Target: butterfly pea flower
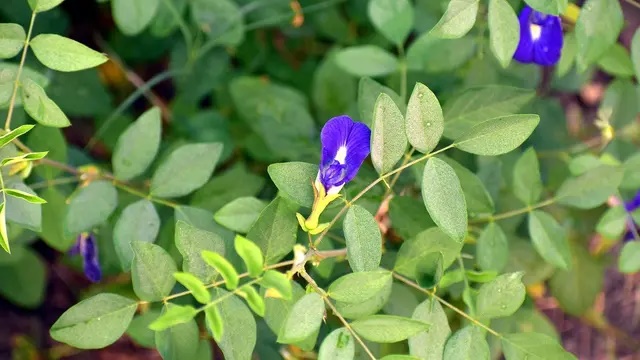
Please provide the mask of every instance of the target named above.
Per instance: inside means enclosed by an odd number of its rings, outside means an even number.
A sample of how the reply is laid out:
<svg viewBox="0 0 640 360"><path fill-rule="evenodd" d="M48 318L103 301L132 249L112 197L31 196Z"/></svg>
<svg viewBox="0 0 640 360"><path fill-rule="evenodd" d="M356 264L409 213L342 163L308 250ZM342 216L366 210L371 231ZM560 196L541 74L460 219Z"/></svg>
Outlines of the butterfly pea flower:
<svg viewBox="0 0 640 360"><path fill-rule="evenodd" d="M370 153L370 142L371 130L363 123L354 121L348 116L344 115L330 119L324 126L321 132L322 153L317 176L313 184L314 200L311 213L306 220L302 215L296 214L302 229L312 234L319 233L328 227L329 223L319 224L319 217L329 204L340 196L340 192L344 185L353 179L364 161Z"/></svg>
<svg viewBox="0 0 640 360"><path fill-rule="evenodd" d="M90 233L82 233L77 237L76 242L69 252L69 254L73 256L77 255L81 255L83 259L83 267L85 275L91 282L99 282L101 279L102 273L98 259L98 249L94 235Z"/></svg>
<svg viewBox="0 0 640 360"><path fill-rule="evenodd" d="M634 239L634 235L636 232L640 232L640 226L635 221L630 219L627 225L627 230L624 236L624 241L629 241ZM634 197L630 200L625 202L624 205L625 209L629 214L639 209L640 207L640 191L638 191Z"/></svg>
<svg viewBox="0 0 640 360"><path fill-rule="evenodd" d="M563 44L563 35L560 17L539 12L526 5L519 14L520 34L520 39L513 58L522 63L533 63L544 66L549 66L554 65L560 60Z"/></svg>

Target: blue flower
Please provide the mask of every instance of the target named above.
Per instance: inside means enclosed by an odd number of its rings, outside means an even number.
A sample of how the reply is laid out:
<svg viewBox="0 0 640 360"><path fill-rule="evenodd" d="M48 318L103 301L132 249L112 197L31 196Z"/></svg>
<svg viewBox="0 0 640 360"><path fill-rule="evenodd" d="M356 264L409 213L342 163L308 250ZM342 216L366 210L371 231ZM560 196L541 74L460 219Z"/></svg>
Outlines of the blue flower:
<svg viewBox="0 0 640 360"><path fill-rule="evenodd" d="M640 208L640 191L638 191L634 197L630 200L624 203L625 210L630 214ZM634 227L636 231L640 231L639 226L631 218L628 222L627 230L623 240L626 241L634 240Z"/></svg>
<svg viewBox="0 0 640 360"><path fill-rule="evenodd" d="M534 10L526 4L519 15L520 29L520 40L513 58L522 63L534 63L544 66L549 66L554 65L560 60L563 44L563 35L561 21L559 16L545 14Z"/></svg>
<svg viewBox="0 0 640 360"><path fill-rule="evenodd" d="M82 233L77 238L76 242L69 252L70 255L81 255L83 259L83 264L85 276L92 282L98 282L101 280L102 274L98 258L98 250L95 238L91 233Z"/></svg>

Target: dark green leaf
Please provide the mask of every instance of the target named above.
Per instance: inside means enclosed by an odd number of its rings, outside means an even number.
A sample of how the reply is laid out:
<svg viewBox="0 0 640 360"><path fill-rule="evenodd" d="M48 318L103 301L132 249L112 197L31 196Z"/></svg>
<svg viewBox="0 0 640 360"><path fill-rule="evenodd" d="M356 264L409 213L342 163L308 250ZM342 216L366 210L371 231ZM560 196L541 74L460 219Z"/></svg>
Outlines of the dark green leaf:
<svg viewBox="0 0 640 360"><path fill-rule="evenodd" d="M199 229L182 221L176 222L175 237L175 243L178 250L183 258L182 269L193 274L205 283L212 281L215 277L217 272L206 264L201 255L202 250L214 251L224 256L225 252L225 241L218 235L211 232Z"/></svg>
<svg viewBox="0 0 640 360"><path fill-rule="evenodd" d="M215 213L214 216L215 221L229 229L235 231L242 233L247 233L252 225L258 219L259 215L267 205L267 203L254 197L240 197L227 204Z"/></svg>
<svg viewBox="0 0 640 360"><path fill-rule="evenodd" d="M223 45L234 46L238 45L243 41L245 30L243 16L243 12L234 1L226 0L206 1L208 0L197 0L190 2L192 15L195 21L203 32L208 35L210 39L216 43Z"/></svg>
<svg viewBox="0 0 640 360"><path fill-rule="evenodd" d="M640 271L640 242L636 241L632 241L625 244L621 251L620 256L618 262L618 268L620 272L630 274Z"/></svg>
<svg viewBox="0 0 640 360"><path fill-rule="evenodd" d="M57 6L65 0L28 0L28 3L32 10L37 13L47 11Z"/></svg>
<svg viewBox="0 0 640 360"><path fill-rule="evenodd" d="M275 263L291 251L295 242L298 225L295 217L295 213L285 199L277 197L264 209L257 220L248 232L247 237L259 246L263 253L267 265Z"/></svg>
<svg viewBox="0 0 640 360"><path fill-rule="evenodd" d="M157 11L160 1L161 0L140 0L136 1L124 0L111 0L111 5L113 17L118 28L123 33L128 36L136 35L140 33L149 25Z"/></svg>
<svg viewBox="0 0 640 360"><path fill-rule="evenodd" d="M587 0L582 7L576 23L575 29L578 45L578 55L577 60L578 66L582 71L586 70L587 66L600 59L603 54L605 54L616 41L624 23L623 13L620 4L617 0Z"/></svg>
<svg viewBox="0 0 640 360"><path fill-rule="evenodd" d="M349 208L343 226L347 249L347 257L349 264L353 271L370 271L378 269L382 253L382 239L378 225L372 215L364 208L358 205L354 205Z"/></svg>
<svg viewBox="0 0 640 360"><path fill-rule="evenodd" d="M318 171L318 165L301 162L287 162L285 163L277 163L269 165L268 170L269 175L281 194L301 206L309 207L313 204L314 198L312 183L314 182Z"/></svg>
<svg viewBox="0 0 640 360"><path fill-rule="evenodd" d="M534 205L540 198L543 187L540 172L540 167L535 149L531 147L524 152L513 167L513 194L524 203L528 205Z"/></svg>
<svg viewBox="0 0 640 360"><path fill-rule="evenodd" d="M598 65L606 72L614 76L623 77L630 77L634 75L634 67L629 53L625 47L619 44L613 44L607 51L598 61Z"/></svg>
<svg viewBox="0 0 640 360"><path fill-rule="evenodd" d="M115 176L121 180L129 180L141 175L150 166L158 151L160 143L161 131L161 114L159 108L153 107L144 113L119 136L112 159Z"/></svg>
<svg viewBox="0 0 640 360"><path fill-rule="evenodd" d="M421 332L429 330L430 324L423 321L389 315L372 315L365 318L359 319L351 323L352 328L361 336L366 339L374 342L385 343L392 343L404 340Z"/></svg>
<svg viewBox="0 0 640 360"><path fill-rule="evenodd" d="M620 206L616 206L608 209L602 216L596 225L596 231L601 235L608 239L617 239L624 233L627 228L628 220L628 215L624 207Z"/></svg>
<svg viewBox="0 0 640 360"><path fill-rule="evenodd" d="M567 8L568 4L568 0L524 0L529 6L538 11L547 14L560 15L564 13Z"/></svg>
<svg viewBox="0 0 640 360"><path fill-rule="evenodd" d="M362 77L359 82L358 93L358 107L361 119L365 123L370 126L373 122L373 118L375 111L375 106L378 98L381 93L387 94L394 102L403 114L406 109L405 103L395 91L367 77Z"/></svg>
<svg viewBox="0 0 640 360"><path fill-rule="evenodd" d="M133 288L136 294L141 300L148 301L160 301L170 293L175 283L173 274L178 270L171 256L161 247L151 243L140 241L132 241L131 246L134 255L131 268Z"/></svg>
<svg viewBox="0 0 640 360"><path fill-rule="evenodd" d="M412 317L413 319L425 322L431 324L428 331L421 332L413 336L408 339L410 354L424 359L443 360L443 353L447 339L451 333L447 316L439 302L432 298L429 298L415 308Z"/></svg>
<svg viewBox="0 0 640 360"><path fill-rule="evenodd" d="M631 43L631 55L632 61L634 65L635 74L636 78L640 78L640 28L634 34Z"/></svg>
<svg viewBox="0 0 640 360"><path fill-rule="evenodd" d="M417 283L423 288L431 289L438 285L444 273L443 262L443 254L439 252L432 252L427 255L422 257L420 261L416 266L416 271L415 269Z"/></svg>
<svg viewBox="0 0 640 360"><path fill-rule="evenodd" d="M527 332L529 333L504 334L502 338L502 344L506 360L544 360L548 359L561 360L575 360L576 357L562 348L562 345L552 338L542 334Z"/></svg>
<svg viewBox="0 0 640 360"><path fill-rule="evenodd" d="M376 271L366 271L353 273L342 276L333 282L329 287L328 292L329 296L337 301L352 303L359 303L367 300L374 296L385 287L389 285L392 281L391 273L385 270L380 270Z"/></svg>
<svg viewBox="0 0 640 360"><path fill-rule="evenodd" d="M437 157L441 159L453 168L460 182L464 195L467 206L467 211L470 217L475 217L484 214L492 214L496 210L491 196L480 178L475 174L457 162L445 156L441 155Z"/></svg>
<svg viewBox="0 0 640 360"><path fill-rule="evenodd" d="M397 71L399 66L398 61L395 56L380 47L373 45L361 45L346 48L339 51L336 55L336 62L343 70L355 76L362 77L376 77L386 75Z"/></svg>
<svg viewBox="0 0 640 360"><path fill-rule="evenodd" d="M479 267L484 270L491 270L500 271L506 266L509 256L508 240L502 228L496 222L490 222L485 228L477 239L476 250L476 260Z"/></svg>
<svg viewBox="0 0 640 360"><path fill-rule="evenodd" d="M21 307L30 309L39 307L45 298L47 283L47 272L44 261L33 251L27 248L22 248L15 243L12 254L6 254L6 258L12 259L4 262L0 260L0 272L4 278L0 282L0 296Z"/></svg>
<svg viewBox="0 0 640 360"><path fill-rule="evenodd" d="M277 339L278 343L282 343L286 344L298 342L304 340L309 336L317 331L321 325L325 310L324 303L321 296L316 293L309 293L296 302L288 315Z"/></svg>
<svg viewBox="0 0 640 360"><path fill-rule="evenodd" d="M404 128L405 124L403 115L395 104L392 98L383 92L377 99L374 111L371 141L371 158L374 166L379 174L384 174L392 170L397 162L402 158L407 147L407 139Z"/></svg>
<svg viewBox="0 0 640 360"><path fill-rule="evenodd" d="M242 301L237 296L233 296L221 302L218 306L224 327L224 331L221 338L217 342L224 355L225 360L245 360L251 358L256 344L256 323L253 315ZM221 289L216 289L217 293L217 299L229 294Z"/></svg>
<svg viewBox="0 0 640 360"><path fill-rule="evenodd" d="M443 268L448 268L455 260L459 254L463 244L453 239L444 233L440 228L432 227L420 233L413 239L404 242L400 248L396 257L396 262L394 267L394 271L411 278L415 278L415 272L417 264L426 256L430 253L439 252L443 253Z"/></svg>
<svg viewBox="0 0 640 360"><path fill-rule="evenodd" d="M614 194L622 180L624 171L621 167L603 165L592 169L577 177L567 179L558 190L556 194L557 202L561 204L571 206L582 209L588 209L596 207L607 201L610 195Z"/></svg>
<svg viewBox="0 0 640 360"><path fill-rule="evenodd" d="M42 126L38 126L30 132L26 143L29 148L35 151L48 151L47 158L62 163L67 163L67 145L64 137L60 129ZM53 179L62 172L62 170L51 166L38 166L34 168L34 173L46 179Z"/></svg>
<svg viewBox="0 0 640 360"><path fill-rule="evenodd" d="M123 270L128 271L131 267L131 263L134 255L131 245L133 241L142 241L151 243L155 241L160 228L160 219L153 204L149 200L143 199L127 206L123 211L114 227L113 239L116 252Z"/></svg>
<svg viewBox="0 0 640 360"><path fill-rule="evenodd" d="M368 14L375 28L390 41L401 47L413 26L414 14L411 2L407 0L370 0L368 6Z"/></svg>
<svg viewBox="0 0 640 360"><path fill-rule="evenodd" d="M43 239L48 245L61 252L66 252L76 240L74 236L66 236L64 229L64 222L67 205L65 196L56 187L49 187L40 192L41 197L47 200L47 204L42 205L41 214L42 214L41 229L42 227L41 235Z"/></svg>
<svg viewBox="0 0 640 360"><path fill-rule="evenodd" d="M419 151L426 154L432 151L437 145L444 131L444 120L442 111L439 101L430 89L426 86L420 83L416 83L408 104L406 114L406 133L409 143Z"/></svg>
<svg viewBox="0 0 640 360"><path fill-rule="evenodd" d="M552 216L542 211L537 210L530 213L529 218L529 232L536 251L549 263L563 269L568 269L571 264L571 257L567 239L564 229L556 221Z"/></svg>
<svg viewBox="0 0 640 360"><path fill-rule="evenodd" d="M91 183L87 186L78 190L76 194L71 199L67 211L65 219L65 233L69 236L75 236L82 232L90 231L95 227L105 222L116 208L118 200L117 191L110 182L99 180Z"/></svg>

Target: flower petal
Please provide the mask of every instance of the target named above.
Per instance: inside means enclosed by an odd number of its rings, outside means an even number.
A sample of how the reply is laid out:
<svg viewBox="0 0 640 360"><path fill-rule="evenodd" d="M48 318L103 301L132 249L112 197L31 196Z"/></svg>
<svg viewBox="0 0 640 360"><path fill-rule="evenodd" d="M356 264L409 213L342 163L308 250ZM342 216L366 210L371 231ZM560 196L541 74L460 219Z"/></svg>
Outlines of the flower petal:
<svg viewBox="0 0 640 360"><path fill-rule="evenodd" d="M84 272L86 276L89 280L93 282L97 282L101 280L102 274L99 262L98 255L98 250L96 244L95 238L93 235L89 235L84 242L84 246L81 246L83 260L84 266Z"/></svg>
<svg viewBox="0 0 640 360"><path fill-rule="evenodd" d="M518 61L522 63L529 63L533 62L533 41L531 33L530 25L530 20L531 14L533 10L529 6L525 6L522 10L519 15L520 33L520 40L517 48L514 54L513 58Z"/></svg>
<svg viewBox="0 0 640 360"><path fill-rule="evenodd" d="M321 134L322 151L321 166L326 166L332 163L340 147L346 144L351 128L354 122L349 116L344 115L342 116L334 117L327 122L322 129Z"/></svg>
<svg viewBox="0 0 640 360"><path fill-rule="evenodd" d="M634 197L634 198L630 200L625 202L625 208L628 212L632 212L640 208L640 191L638 191Z"/></svg>
<svg viewBox="0 0 640 360"><path fill-rule="evenodd" d="M533 44L534 50L534 62L543 66L548 66L555 65L559 60L561 56L563 45L563 33L560 17L549 15L542 26L540 38Z"/></svg>
<svg viewBox="0 0 640 360"><path fill-rule="evenodd" d="M352 128L346 145L347 149L347 155L345 161L347 168L346 172L345 183L351 181L356 175L363 162L368 156L370 152L371 132L368 126L363 123L355 122Z"/></svg>

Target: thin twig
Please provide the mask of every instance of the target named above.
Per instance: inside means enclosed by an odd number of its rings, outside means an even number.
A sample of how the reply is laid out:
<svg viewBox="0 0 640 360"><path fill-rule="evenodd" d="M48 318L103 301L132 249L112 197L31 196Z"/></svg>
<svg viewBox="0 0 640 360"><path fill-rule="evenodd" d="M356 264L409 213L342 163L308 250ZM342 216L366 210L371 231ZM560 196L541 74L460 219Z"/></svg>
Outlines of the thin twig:
<svg viewBox="0 0 640 360"><path fill-rule="evenodd" d="M536 209L548 206L556 202L556 198L550 198L539 203L522 208L495 215L479 218L469 222L471 224L477 224L489 222L496 221L512 217L518 215L530 212Z"/></svg>

